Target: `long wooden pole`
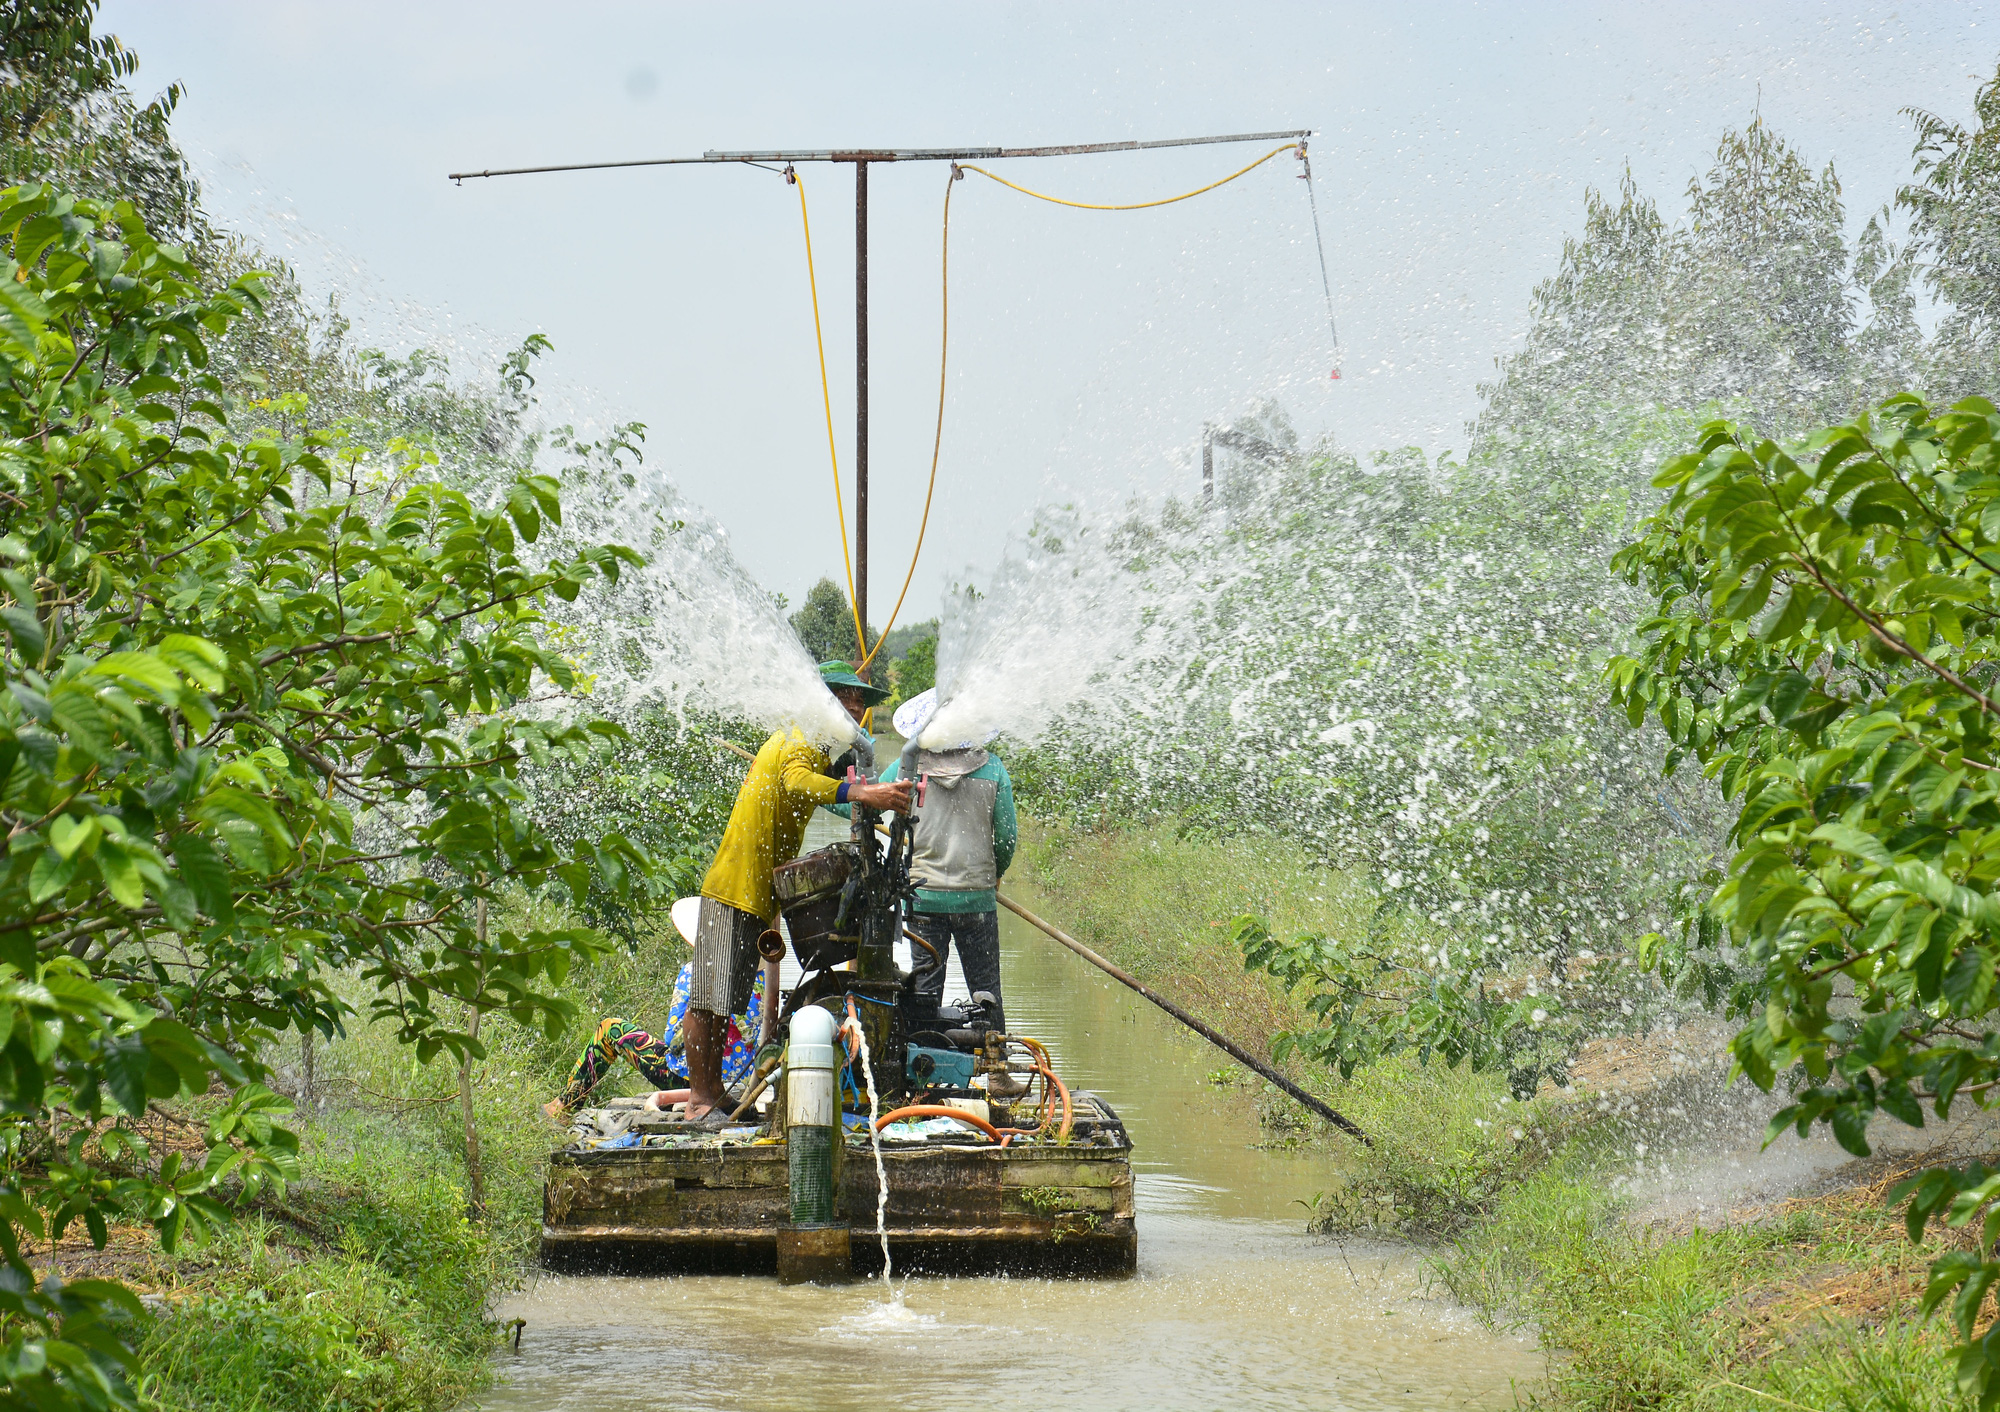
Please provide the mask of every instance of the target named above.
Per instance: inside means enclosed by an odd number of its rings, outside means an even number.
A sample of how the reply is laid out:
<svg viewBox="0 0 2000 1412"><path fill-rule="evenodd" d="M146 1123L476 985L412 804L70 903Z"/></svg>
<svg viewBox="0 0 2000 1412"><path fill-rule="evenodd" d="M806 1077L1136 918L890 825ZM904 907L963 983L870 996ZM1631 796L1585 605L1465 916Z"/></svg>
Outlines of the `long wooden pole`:
<svg viewBox="0 0 2000 1412"><path fill-rule="evenodd" d="M1362 1128L1209 1026L1147 986L1087 946L1000 893L999 903L1066 948L1140 995L1308 1108L1366 1145L1373 1146L1373 1141Z"/></svg>

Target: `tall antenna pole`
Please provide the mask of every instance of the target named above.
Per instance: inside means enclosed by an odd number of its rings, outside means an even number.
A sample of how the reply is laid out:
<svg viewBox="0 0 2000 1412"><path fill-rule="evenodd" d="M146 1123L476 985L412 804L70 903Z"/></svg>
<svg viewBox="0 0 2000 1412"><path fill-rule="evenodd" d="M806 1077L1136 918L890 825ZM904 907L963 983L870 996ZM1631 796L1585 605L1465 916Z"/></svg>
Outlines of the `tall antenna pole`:
<svg viewBox="0 0 2000 1412"><path fill-rule="evenodd" d="M868 631L869 529L869 403L868 308L868 161L855 161L855 271L857 384L856 403L856 480L855 495L856 553L855 609L864 637ZM870 680L871 667L863 666L859 672L864 680ZM874 644L863 641L862 654L865 659Z"/></svg>

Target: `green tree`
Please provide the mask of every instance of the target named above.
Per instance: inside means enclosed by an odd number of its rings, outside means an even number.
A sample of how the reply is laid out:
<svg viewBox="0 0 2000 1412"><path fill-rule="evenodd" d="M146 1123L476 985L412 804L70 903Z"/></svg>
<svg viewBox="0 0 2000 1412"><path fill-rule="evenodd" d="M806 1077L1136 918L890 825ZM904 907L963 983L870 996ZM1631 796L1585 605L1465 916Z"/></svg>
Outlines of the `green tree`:
<svg viewBox="0 0 2000 1412"><path fill-rule="evenodd" d="M552 989L603 941L582 927L522 932L477 926L478 902L559 882L580 903L600 881L622 895L644 891L651 860L615 832L558 844L536 819L519 775L529 762L596 753L623 733L605 721L556 722L520 709L534 684L567 690L574 670L545 640L542 606L638 560L629 549L586 545L537 565L529 549L562 515L556 482L526 473L498 487L488 507L425 474L436 455L408 442L379 455L335 432L258 430L302 407L234 405L210 364L210 346L258 305L260 281L248 276L212 293L185 252L156 240L132 203L107 206L31 186L0 193L0 657L0 810L11 840L0 892L0 1375L24 1406L122 1403L129 1293L106 1281L34 1282L25 1247L79 1222L101 1244L110 1220L150 1220L169 1245L226 1217L224 1198L286 1180L294 1147L259 1054L284 1029L336 1031L348 1013L324 975L348 968L375 983L371 1010L424 1058L482 1052L466 1018L493 1009L554 1031L572 1012ZM151 1153L131 1121L157 1099L206 1095L219 1082L206 1162Z"/></svg>
<svg viewBox="0 0 2000 1412"><path fill-rule="evenodd" d="M1671 498L1615 563L1656 605L1640 652L1611 664L1612 694L1635 724L1652 716L1675 743L1674 760L1695 759L1735 808L1727 861L1674 939L1650 937L1641 954L1676 983L1726 984L1743 1026L1731 1044L1737 1068L1761 1087L1791 1086L1769 1136L1825 1123L1846 1149L1865 1156L1877 1112L1918 1128L1964 1101L1986 1107L2000 1082L1995 976L2000 960L2000 587L2000 416L1989 402L1970 398L1941 413L1906 394L1857 419L1783 446L1746 426L1717 422L1656 477ZM2000 1333L1987 1303L2000 1275L2000 1174L1976 1164L1931 1169L1897 1187L1914 1240L1929 1222L1984 1225L1978 1246L1936 1260L1926 1307L1949 1302L1962 1339L1959 1384L1985 1408L2000 1403Z"/></svg>
<svg viewBox="0 0 2000 1412"><path fill-rule="evenodd" d="M1817 171L1760 118L1720 136L1708 171L1688 184L1689 220L1672 225L1626 172L1615 200L1587 192L1582 231L1565 243L1558 270L1532 292L1529 330L1520 351L1502 359L1474 427L1473 455L1510 450L1542 457L1550 474L1563 474L1569 454L1616 442L1637 419L1662 411L1755 416L1770 427L1795 429L1847 413L1908 382L1926 349L1907 299L1913 256L1889 242L1884 221L1877 217L1853 252L1847 246L1840 184L1831 163ZM1858 332L1855 312L1865 300L1873 313Z"/></svg>
<svg viewBox="0 0 2000 1412"><path fill-rule="evenodd" d="M1899 390L1919 385L1926 375L1928 346L1917 318L1915 284L1917 276L1916 253L1912 245L1895 246L1886 235L1892 211L1887 207L1870 219L1854 248L1853 273L1857 288L1866 297L1870 312L1868 321L1854 341L1854 350L1871 395L1877 400Z"/></svg>
<svg viewBox="0 0 2000 1412"><path fill-rule="evenodd" d="M936 659L938 640L934 624L933 629L928 635L915 638L893 664L894 681L897 695L901 700L907 700L936 686Z"/></svg>
<svg viewBox="0 0 2000 1412"><path fill-rule="evenodd" d="M1725 130L1706 178L1691 181L1687 192L1695 269L1726 270L1740 280L1744 292L1731 305L1733 326L1760 325L1758 343L1773 342L1815 382L1836 387L1845 377L1852 316L1840 185L1831 162L1816 176L1801 156L1757 117L1743 131Z"/></svg>
<svg viewBox="0 0 2000 1412"><path fill-rule="evenodd" d="M99 0L12 0L0 13L0 187L28 180L51 180L67 189L105 199L131 198L145 214L150 228L186 239L210 235L199 213L198 188L167 130L182 91L175 83L146 105L138 105L122 83L138 69L138 58L114 36L92 33Z"/></svg>
<svg viewBox="0 0 2000 1412"><path fill-rule="evenodd" d="M2000 149L2000 71L1975 93L1976 127L1968 127L1915 107L1904 111L1916 124L1914 179L1899 190L1896 204L1910 215L1912 249L1920 263L1923 281L1946 307L1939 340L1954 355L1947 360L1946 378L1953 363L1960 368L1953 388L1989 387L1996 349L2000 349Z"/></svg>
<svg viewBox="0 0 2000 1412"><path fill-rule="evenodd" d="M836 659L858 661L861 654L858 648L853 610L841 589L828 577L823 576L810 590L805 601L788 620L809 654L817 661ZM872 647L878 636L870 624L867 639Z"/></svg>

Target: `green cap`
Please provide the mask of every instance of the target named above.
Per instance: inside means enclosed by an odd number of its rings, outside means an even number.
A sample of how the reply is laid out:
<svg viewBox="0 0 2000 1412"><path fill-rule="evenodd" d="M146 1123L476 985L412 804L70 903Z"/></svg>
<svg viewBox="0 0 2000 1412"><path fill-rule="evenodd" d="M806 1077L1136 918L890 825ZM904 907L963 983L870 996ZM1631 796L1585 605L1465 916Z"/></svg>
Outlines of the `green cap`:
<svg viewBox="0 0 2000 1412"><path fill-rule="evenodd" d="M818 669L823 680L829 688L840 687L854 688L862 691L865 705L872 706L888 698L892 693L888 690L864 681L857 675L851 663L837 659L818 663Z"/></svg>

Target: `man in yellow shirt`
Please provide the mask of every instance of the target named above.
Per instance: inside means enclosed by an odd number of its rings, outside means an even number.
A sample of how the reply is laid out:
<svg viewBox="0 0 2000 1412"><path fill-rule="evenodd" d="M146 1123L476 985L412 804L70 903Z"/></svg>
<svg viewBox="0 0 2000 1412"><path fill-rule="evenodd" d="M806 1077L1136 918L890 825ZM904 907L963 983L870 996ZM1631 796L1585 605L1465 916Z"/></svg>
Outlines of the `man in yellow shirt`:
<svg viewBox="0 0 2000 1412"><path fill-rule="evenodd" d="M772 887L772 868L797 856L810 815L816 807L849 801L877 809L909 811L910 784L850 784L834 777L828 753L796 730L775 732L761 747L739 791L721 845L703 883L685 1030L690 1089L687 1119L719 1125L723 1113L722 1052L726 1017L741 1011L749 999L758 962L757 939L776 919L778 911ZM856 722L889 693L860 679L846 661L820 663L820 676Z"/></svg>

